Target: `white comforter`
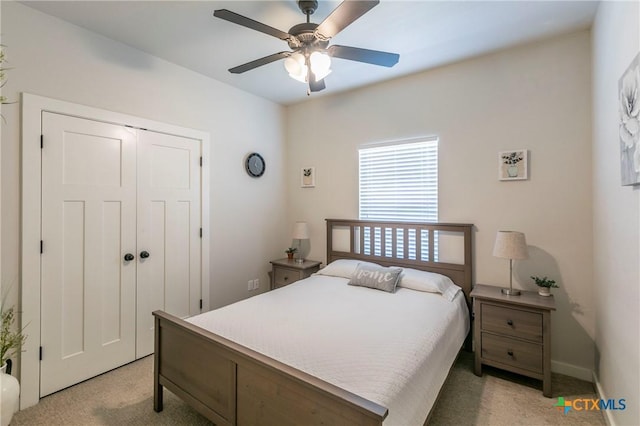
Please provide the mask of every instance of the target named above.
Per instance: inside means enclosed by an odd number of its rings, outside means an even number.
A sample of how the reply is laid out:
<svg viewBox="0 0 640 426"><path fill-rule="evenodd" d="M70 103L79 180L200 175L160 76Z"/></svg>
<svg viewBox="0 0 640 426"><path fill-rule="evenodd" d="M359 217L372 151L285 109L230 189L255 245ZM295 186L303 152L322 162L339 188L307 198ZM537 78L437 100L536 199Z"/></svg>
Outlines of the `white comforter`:
<svg viewBox="0 0 640 426"><path fill-rule="evenodd" d="M389 414L384 425L421 425L432 406L469 329L468 311L461 291L451 303L438 294L400 288L394 293L347 285L348 279L316 275L280 289L193 317L187 321L280 361L388 408Z"/></svg>

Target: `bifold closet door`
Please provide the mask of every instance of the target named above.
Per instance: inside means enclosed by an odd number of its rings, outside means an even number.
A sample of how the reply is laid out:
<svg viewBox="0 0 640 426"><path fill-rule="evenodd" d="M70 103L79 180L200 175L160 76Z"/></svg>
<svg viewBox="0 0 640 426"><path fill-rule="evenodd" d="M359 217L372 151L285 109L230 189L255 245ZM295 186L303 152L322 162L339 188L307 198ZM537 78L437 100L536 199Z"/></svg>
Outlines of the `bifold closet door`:
<svg viewBox="0 0 640 426"><path fill-rule="evenodd" d="M154 330L153 311L160 309L182 318L200 313L201 293L201 168L200 163L201 141L172 135L140 130L138 134L138 221L138 256L144 257L138 263L137 297L138 301L137 320L138 333L136 354L138 358L153 352Z"/></svg>
<svg viewBox="0 0 640 426"><path fill-rule="evenodd" d="M159 309L183 318L199 313L201 300L201 141L197 140L53 113L43 113L42 186L41 325L42 360L40 366L40 397L44 396L152 353L154 340L152 311Z"/></svg>
<svg viewBox="0 0 640 426"><path fill-rule="evenodd" d="M136 251L136 131L127 127L46 112L42 116L44 146L42 150L42 237L41 274L41 340L42 352L40 393L41 397L134 360L136 341L136 261L124 261L125 253Z"/></svg>

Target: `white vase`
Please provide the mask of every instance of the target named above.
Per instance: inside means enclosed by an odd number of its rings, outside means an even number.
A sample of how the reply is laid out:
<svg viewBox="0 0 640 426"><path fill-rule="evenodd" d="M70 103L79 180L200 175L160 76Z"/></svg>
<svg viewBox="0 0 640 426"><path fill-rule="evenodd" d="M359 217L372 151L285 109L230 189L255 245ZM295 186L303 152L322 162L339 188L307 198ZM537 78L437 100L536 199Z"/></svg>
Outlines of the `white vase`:
<svg viewBox="0 0 640 426"><path fill-rule="evenodd" d="M20 389L18 380L14 377L5 373L6 367L6 362L0 369L0 426L8 426L11 421L13 414L18 411L19 405L19 395Z"/></svg>
<svg viewBox="0 0 640 426"><path fill-rule="evenodd" d="M551 295L550 290L550 288L546 287L539 287L538 293L542 296L549 296Z"/></svg>

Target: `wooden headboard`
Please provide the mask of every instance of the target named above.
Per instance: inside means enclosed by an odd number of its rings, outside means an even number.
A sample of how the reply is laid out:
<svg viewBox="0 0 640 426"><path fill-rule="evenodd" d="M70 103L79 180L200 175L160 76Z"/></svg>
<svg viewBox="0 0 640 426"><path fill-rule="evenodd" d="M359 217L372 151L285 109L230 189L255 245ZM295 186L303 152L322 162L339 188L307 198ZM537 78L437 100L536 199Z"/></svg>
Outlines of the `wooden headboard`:
<svg viewBox="0 0 640 426"><path fill-rule="evenodd" d="M470 306L471 302L470 293L472 289L472 224L408 222L370 221L358 220L327 219L327 264L338 259L356 259L373 262L386 266L403 266L438 273L449 277L462 289ZM435 240L440 232L457 234L462 236L463 263L446 263L438 261L435 257L436 249Z"/></svg>

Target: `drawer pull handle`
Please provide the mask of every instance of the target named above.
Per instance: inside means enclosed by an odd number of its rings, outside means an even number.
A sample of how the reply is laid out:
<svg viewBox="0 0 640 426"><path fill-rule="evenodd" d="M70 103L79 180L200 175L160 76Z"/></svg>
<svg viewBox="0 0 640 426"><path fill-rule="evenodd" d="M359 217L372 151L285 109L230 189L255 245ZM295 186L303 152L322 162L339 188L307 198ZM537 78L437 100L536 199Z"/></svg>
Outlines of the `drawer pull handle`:
<svg viewBox="0 0 640 426"><path fill-rule="evenodd" d="M288 280L288 276L285 276L284 279L284 281L287 281Z"/></svg>
<svg viewBox="0 0 640 426"><path fill-rule="evenodd" d="M510 318L508 321L507 319L507 323L509 326L513 326L513 322Z"/></svg>
<svg viewBox="0 0 640 426"><path fill-rule="evenodd" d="M511 357L513 357L514 354L512 350L508 350L510 351L507 351L507 354Z"/></svg>

